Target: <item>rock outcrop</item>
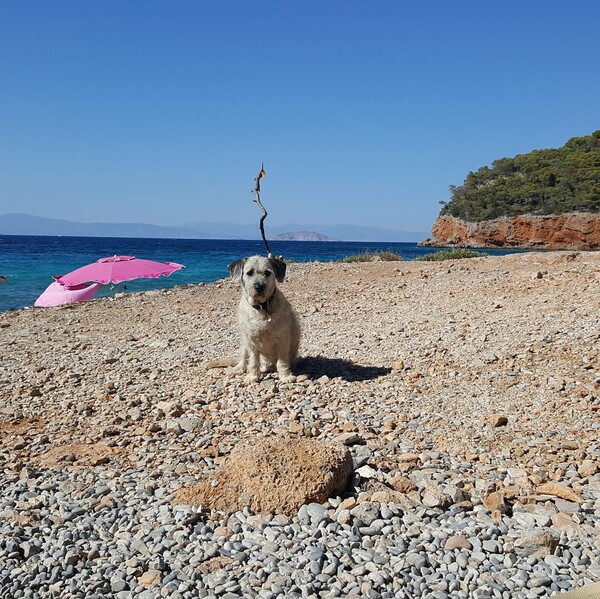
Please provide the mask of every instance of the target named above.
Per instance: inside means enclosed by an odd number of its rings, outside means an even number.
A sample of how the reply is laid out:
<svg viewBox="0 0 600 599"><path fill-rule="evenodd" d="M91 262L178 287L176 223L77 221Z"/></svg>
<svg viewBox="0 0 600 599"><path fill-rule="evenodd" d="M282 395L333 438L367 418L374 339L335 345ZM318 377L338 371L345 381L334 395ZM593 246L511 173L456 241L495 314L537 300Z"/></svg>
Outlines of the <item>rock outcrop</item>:
<svg viewBox="0 0 600 599"><path fill-rule="evenodd" d="M446 216L439 217L432 228L433 238L422 242L422 245L439 246L497 248L527 248L561 250L600 250L600 214L590 213L567 213L555 216L538 216L528 215L477 222L467 222L457 218Z"/></svg>
<svg viewBox="0 0 600 599"><path fill-rule="evenodd" d="M179 491L176 498L177 503L209 506L217 509L234 511L248 506L255 513L274 513L295 514L302 505L313 502L322 503L346 490L353 468L352 458L349 450L341 444L314 439L296 439L268 438L240 444L233 449L212 481L204 481Z"/></svg>

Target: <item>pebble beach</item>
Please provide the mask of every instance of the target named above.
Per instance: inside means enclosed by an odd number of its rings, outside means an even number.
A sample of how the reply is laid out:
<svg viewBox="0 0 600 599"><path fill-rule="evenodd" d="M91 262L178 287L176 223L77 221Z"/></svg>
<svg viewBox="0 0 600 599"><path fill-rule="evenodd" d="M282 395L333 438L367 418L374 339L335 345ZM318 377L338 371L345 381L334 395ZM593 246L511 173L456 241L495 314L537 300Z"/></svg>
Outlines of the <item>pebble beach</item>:
<svg viewBox="0 0 600 599"><path fill-rule="evenodd" d="M236 313L240 290L232 280L117 296L55 308L0 312L0 598L222 598L472 598L529 599L550 596L600 581L600 252L533 252L444 262L292 263L281 289L297 311L303 331L295 383L280 383L275 373L252 385L225 369L206 368L211 361L237 354ZM247 508L230 511L174 501L178 491L199 481L212 481L219 466L239 443L270 438L327 440L341 444L351 451L354 469L347 491L322 503L310 502L291 512L254 513Z"/></svg>

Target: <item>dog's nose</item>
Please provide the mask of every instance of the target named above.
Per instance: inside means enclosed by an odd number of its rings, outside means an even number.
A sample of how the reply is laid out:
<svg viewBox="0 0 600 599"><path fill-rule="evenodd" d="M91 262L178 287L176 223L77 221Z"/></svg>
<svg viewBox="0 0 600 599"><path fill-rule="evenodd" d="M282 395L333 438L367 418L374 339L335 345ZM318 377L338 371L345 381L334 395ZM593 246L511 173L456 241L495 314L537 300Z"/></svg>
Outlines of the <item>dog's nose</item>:
<svg viewBox="0 0 600 599"><path fill-rule="evenodd" d="M265 290L266 286L265 284L261 283L255 283L253 287L254 287L254 289L257 293L261 293Z"/></svg>

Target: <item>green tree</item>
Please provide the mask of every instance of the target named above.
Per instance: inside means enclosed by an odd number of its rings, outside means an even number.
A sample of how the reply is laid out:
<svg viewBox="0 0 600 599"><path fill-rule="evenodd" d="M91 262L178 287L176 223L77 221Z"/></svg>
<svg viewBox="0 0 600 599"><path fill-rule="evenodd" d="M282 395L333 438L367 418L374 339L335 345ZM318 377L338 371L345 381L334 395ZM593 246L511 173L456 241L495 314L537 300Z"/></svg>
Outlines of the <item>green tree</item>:
<svg viewBox="0 0 600 599"><path fill-rule="evenodd" d="M439 214L453 216L471 222L524 214L549 215L575 211L600 212L600 129L589 136L571 138L562 148L537 150L510 158L502 158L494 161L491 167L485 166L474 172L469 171L462 186L450 186L451 200L443 205Z"/></svg>

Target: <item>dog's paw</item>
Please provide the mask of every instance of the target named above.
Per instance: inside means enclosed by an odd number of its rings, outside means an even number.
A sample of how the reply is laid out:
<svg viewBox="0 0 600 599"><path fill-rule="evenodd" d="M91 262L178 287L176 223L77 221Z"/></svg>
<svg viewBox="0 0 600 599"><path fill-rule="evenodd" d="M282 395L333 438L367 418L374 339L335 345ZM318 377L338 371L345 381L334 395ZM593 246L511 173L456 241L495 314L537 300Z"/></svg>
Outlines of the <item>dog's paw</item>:
<svg viewBox="0 0 600 599"><path fill-rule="evenodd" d="M280 374L279 378L281 382L288 383L292 383L296 381L296 376L295 376L290 373L285 373L287 374Z"/></svg>
<svg viewBox="0 0 600 599"><path fill-rule="evenodd" d="M246 383L255 383L259 381L259 376L256 374L247 374L245 378Z"/></svg>

